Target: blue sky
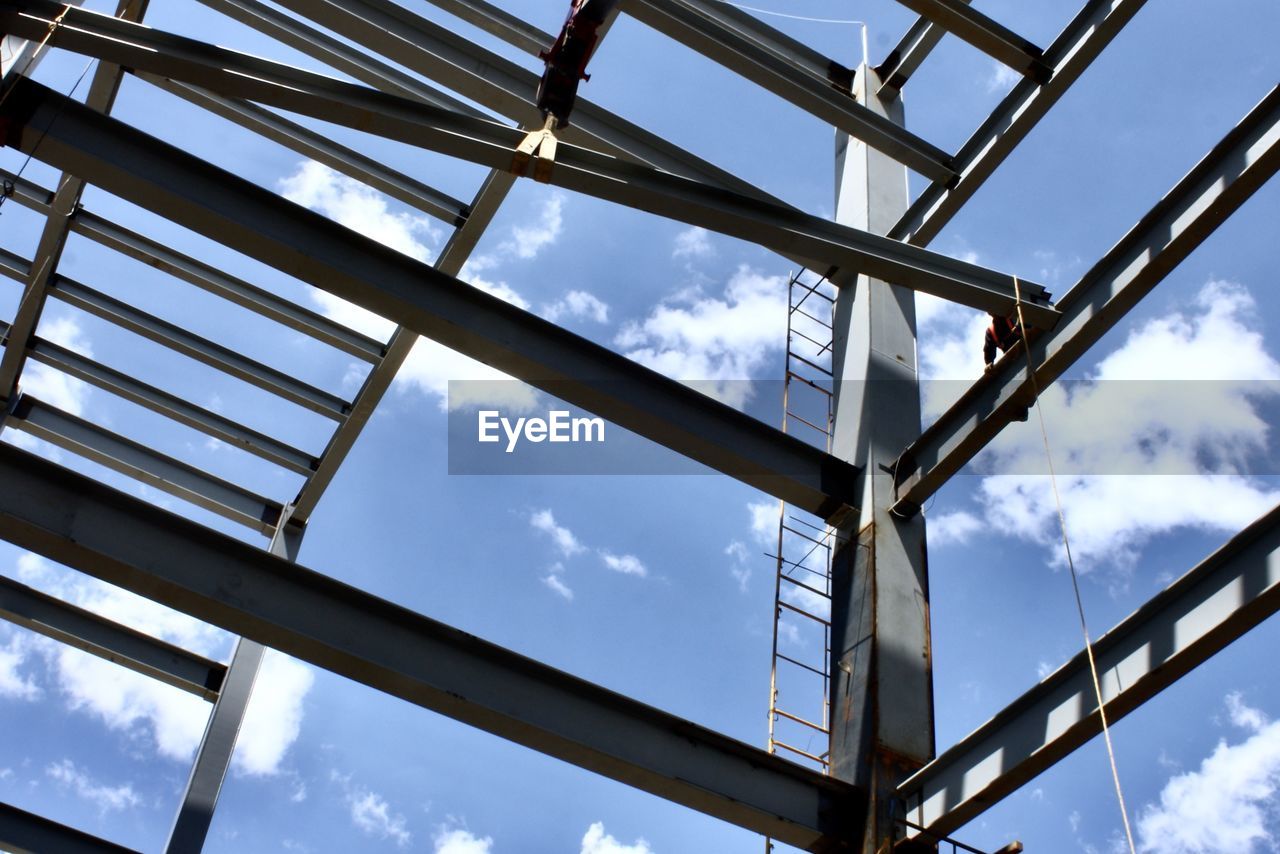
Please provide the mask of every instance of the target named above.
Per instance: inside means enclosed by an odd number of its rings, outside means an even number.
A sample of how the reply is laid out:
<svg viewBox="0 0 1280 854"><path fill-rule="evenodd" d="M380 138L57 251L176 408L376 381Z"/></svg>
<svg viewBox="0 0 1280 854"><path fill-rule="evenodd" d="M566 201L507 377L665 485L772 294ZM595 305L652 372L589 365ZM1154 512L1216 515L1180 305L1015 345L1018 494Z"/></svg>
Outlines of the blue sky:
<svg viewBox="0 0 1280 854"><path fill-rule="evenodd" d="M314 515L299 559L305 564L477 635L756 745L765 743L772 596L773 499L721 476L448 475L446 382L492 375L433 344L420 344ZM1274 477L1202 470L1205 449L1223 461L1268 456L1275 386L1244 381L1280 380L1280 304L1274 267L1280 188L1272 181L1174 273L1072 371L1077 380L1215 380L1195 388L1103 383L1044 401L1055 453L1093 456L1126 475L1064 478L1064 494L1091 628L1097 636L1280 499ZM209 851L657 854L760 851L759 838L278 655L268 659L210 834ZM1042 283L1060 295L1277 82L1280 9L1266 0L1168 1L1149 4L931 246ZM517 183L462 278L683 380L756 380L722 387L773 421L782 362L786 260L753 246L528 181ZM1028 475L1040 441L1034 424L1005 431L980 474L957 477L928 507L938 748L946 748L1079 650L1081 639L1044 479ZM0 639L0 799L149 852L162 847L208 708L203 702L3 624ZM1264 663L1280 638L1272 620L1113 728L1119 766L1140 851L1268 851L1280 848L1280 688ZM580 93L806 210L832 214L832 130L624 16L609 34ZM126 79L115 115L423 260L435 257L448 228L138 81ZM352 394L362 373L349 359L74 236L59 270L334 392ZM1121 827L1101 742L1093 742L955 835L990 850L1018 837L1033 851L1113 851ZM324 445L326 422L199 368L65 306L50 304L39 332L316 452ZM299 480L33 364L23 380L26 390L279 499L292 497ZM1014 82L988 58L948 36L907 86L907 126L954 151ZM0 543L0 572L212 656L229 655L227 635ZM85 207L360 328L384 334L389 327L283 275L92 189ZM921 297L919 364L928 379L969 381L980 373L981 315ZM314 69L315 63L195 4L155 2L148 23ZM464 200L484 177L478 168L339 128L325 132ZM753 6L820 18L866 20L874 58L880 59L914 18L893 2L756 1ZM996 0L974 5L1044 46L1076 9ZM769 18L770 22L848 65L861 59L856 27ZM234 527L7 430L4 437L241 537ZM42 220L11 202L0 212L0 246L30 257ZM66 92L84 67L83 58L53 53L36 77ZM562 2L499 4L548 31L561 23ZM1171 474L1139 476L1137 436L1163 430L1156 463ZM460 32L534 70L536 62L455 21ZM20 287L0 285L0 318L12 318ZM524 390L504 385L504 405L543 404ZM34 161L23 177L49 187L58 176ZM938 383L927 402L933 412L955 385ZM6 148L0 166L15 171L23 160Z"/></svg>

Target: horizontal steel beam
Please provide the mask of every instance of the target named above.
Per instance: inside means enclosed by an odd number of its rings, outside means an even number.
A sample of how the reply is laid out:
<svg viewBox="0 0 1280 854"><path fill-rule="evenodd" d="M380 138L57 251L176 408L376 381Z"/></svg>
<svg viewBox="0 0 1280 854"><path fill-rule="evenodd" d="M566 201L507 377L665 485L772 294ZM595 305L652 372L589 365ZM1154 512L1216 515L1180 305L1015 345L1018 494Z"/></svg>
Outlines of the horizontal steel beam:
<svg viewBox="0 0 1280 854"><path fill-rule="evenodd" d="M0 845L7 850L19 852L57 852L61 854L136 854L133 849L126 848L4 803L0 803Z"/></svg>
<svg viewBox="0 0 1280 854"><path fill-rule="evenodd" d="M29 394L21 394L12 408L10 422L13 427L168 494L182 499L223 517L265 534L272 531L282 512L282 505L208 473L41 401Z"/></svg>
<svg viewBox="0 0 1280 854"><path fill-rule="evenodd" d="M950 154L856 101L848 87L839 90L825 77L816 77L803 67L788 62L744 34L726 26L703 9L708 5L687 0L631 0L624 9L635 18L862 141L933 180L947 182L954 177Z"/></svg>
<svg viewBox="0 0 1280 854"><path fill-rule="evenodd" d="M949 184L937 182L926 188L889 232L888 236L922 246L929 243L1026 137L1035 126L1143 6L1147 0L1087 0L1083 8L1056 39L1045 54L1045 61L1053 70L1052 76L1043 86L1030 79L1021 79L959 151L953 160L960 177Z"/></svg>
<svg viewBox="0 0 1280 854"><path fill-rule="evenodd" d="M1280 610L1280 507L1266 514L1095 642L1094 652L1109 724L1126 715ZM907 803L907 819L943 835L956 830L1101 732L1097 701L1086 654L1083 650L1066 664L911 777L898 790Z"/></svg>
<svg viewBox="0 0 1280 854"><path fill-rule="evenodd" d="M316 458L283 442L130 376L37 336L29 345L29 357L33 359L203 433L296 473L309 476L319 463Z"/></svg>
<svg viewBox="0 0 1280 854"><path fill-rule="evenodd" d="M875 70L882 82L877 91L877 97L883 100L890 101L897 97L906 82L915 72L945 35L945 30L925 17L920 17L909 28L895 47ZM959 0L965 4L971 0Z"/></svg>
<svg viewBox="0 0 1280 854"><path fill-rule="evenodd" d="M1042 391L1057 379L1274 174L1280 169L1280 87L1276 87L1105 255L1060 301L1063 319L1057 329L1032 336L1030 359L1035 368L1035 382ZM911 514L979 452L1013 419L1023 412L1035 393L1026 371L1026 357L1019 348L997 364L919 437L899 458L897 512Z"/></svg>
<svg viewBox="0 0 1280 854"><path fill-rule="evenodd" d="M145 634L7 578L0 576L0 617L28 629L211 701L217 698L227 667L222 664Z"/></svg>
<svg viewBox="0 0 1280 854"><path fill-rule="evenodd" d="M466 219L468 211L464 203L409 176L392 169L375 160L336 143L325 136L243 100L223 97L194 86L176 82L152 74L140 73L139 77L160 88L341 173L429 215L456 226Z"/></svg>
<svg viewBox="0 0 1280 854"><path fill-rule="evenodd" d="M570 189L721 232L789 254L856 271L991 312L1010 312L1014 304L1015 285L1013 277L806 214L562 143L550 182ZM524 134L516 129L454 114L325 77L91 13L76 13L75 18L58 30L56 44L133 67L192 82L218 92L264 102L464 158L492 168L506 169ZM1057 312L1048 305L1043 287L1029 282L1020 284L1029 323L1047 329L1056 322ZM0 3L0 11L19 6L41 11L28 13L2 12L10 28L35 29L54 10L46 0Z"/></svg>
<svg viewBox="0 0 1280 854"><path fill-rule="evenodd" d="M435 6L512 45L535 57L552 45L556 37L483 0L427 0Z"/></svg>
<svg viewBox="0 0 1280 854"><path fill-rule="evenodd" d="M376 362L381 358L384 343L348 328L318 313L230 275L212 266L180 253L157 241L122 227L84 208L79 208L71 219L71 231L263 316L367 362ZM53 193L0 168L0 176L14 183L13 201L35 211L47 214ZM10 255L5 265L11 267L16 256Z"/></svg>
<svg viewBox="0 0 1280 854"><path fill-rule="evenodd" d="M852 839L861 829L863 800L859 790L492 644L152 506L15 448L0 446L0 535L14 544L371 687L664 798L803 849Z"/></svg>
<svg viewBox="0 0 1280 854"><path fill-rule="evenodd" d="M1042 52L1037 46L969 6L967 0L898 0L898 2L925 17L1028 78L1038 83L1046 83L1053 71L1042 61Z"/></svg>
<svg viewBox="0 0 1280 854"><path fill-rule="evenodd" d="M855 469L841 460L611 351L290 202L235 175L79 105L31 81L22 81L3 106L15 120L10 140L26 151L38 144L41 158L81 175L103 189L403 325L713 468L825 518L841 510L851 498Z"/></svg>
<svg viewBox="0 0 1280 854"><path fill-rule="evenodd" d="M345 416L349 403L342 398L298 380L286 373L244 356L232 349L206 339L60 274L49 278L48 296L86 312L309 410L339 421ZM0 248L0 273L17 279L23 270L30 269L30 262Z"/></svg>

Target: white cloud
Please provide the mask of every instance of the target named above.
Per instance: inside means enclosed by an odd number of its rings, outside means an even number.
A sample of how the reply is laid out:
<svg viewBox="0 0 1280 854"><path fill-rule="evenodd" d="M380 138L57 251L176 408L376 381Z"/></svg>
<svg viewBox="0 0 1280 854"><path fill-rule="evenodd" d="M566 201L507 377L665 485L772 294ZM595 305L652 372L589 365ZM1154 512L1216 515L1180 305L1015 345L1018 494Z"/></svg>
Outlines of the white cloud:
<svg viewBox="0 0 1280 854"><path fill-rule="evenodd" d="M615 555L607 551L602 550L599 554L606 567L619 573L641 577L646 577L648 573L643 563L635 555Z"/></svg>
<svg viewBox="0 0 1280 854"><path fill-rule="evenodd" d="M753 393L749 380L768 366L785 345L787 314L785 277L761 275L743 264L730 279L721 297L688 296L682 299L670 299L656 306L644 320L625 324L614 341L632 359L670 377L687 382L733 406L742 407Z"/></svg>
<svg viewBox="0 0 1280 854"><path fill-rule="evenodd" d="M578 318L584 317L599 323L608 323L609 306L589 292L578 290L571 290L554 303L543 306L542 315L550 321L559 322L562 317L568 316Z"/></svg>
<svg viewBox="0 0 1280 854"><path fill-rule="evenodd" d="M709 233L704 227L692 226L676 235L672 258L691 258L706 257L714 254L714 249L709 238Z"/></svg>
<svg viewBox="0 0 1280 854"><path fill-rule="evenodd" d="M42 696L42 692L32 676L23 672L29 664L30 643L23 635L14 634L5 646L0 647L0 697L23 700L35 700Z"/></svg>
<svg viewBox="0 0 1280 854"><path fill-rule="evenodd" d="M951 543L965 543L975 534L983 529L983 524L976 516L964 511L956 511L928 518L928 539L931 546L939 546Z"/></svg>
<svg viewBox="0 0 1280 854"><path fill-rule="evenodd" d="M502 244L502 249L522 259L533 259L543 249L555 243L562 231L563 219L562 215L565 199L562 193L555 192L549 196L538 216L530 218L528 225L514 226L509 240Z"/></svg>
<svg viewBox="0 0 1280 854"><path fill-rule="evenodd" d="M356 827L367 834L384 839L391 839L400 847L406 847L411 841L411 833L407 830L406 821L403 815L393 813L389 803L375 792L365 789L347 794L351 818Z"/></svg>
<svg viewBox="0 0 1280 854"><path fill-rule="evenodd" d="M987 88L989 92L1005 92L1018 82L1020 75L1012 69L1002 63L993 62L990 74L987 80Z"/></svg>
<svg viewBox="0 0 1280 854"><path fill-rule="evenodd" d="M77 416L83 415L91 390L89 385L40 362L29 361L24 368L21 380L22 389L44 402ZM89 357L93 355L92 346L74 317L66 316L44 321L40 324L39 333L44 338L82 355Z"/></svg>
<svg viewBox="0 0 1280 854"><path fill-rule="evenodd" d="M391 211L386 196L359 182L314 161L306 160L301 163L296 171L279 182L278 187L284 198L323 214L333 220L389 247L421 261L427 261L432 253L423 239L435 244L441 232L426 215Z"/></svg>
<svg viewBox="0 0 1280 854"><path fill-rule="evenodd" d="M542 578L542 582L550 589L568 601L572 601L574 597L574 593L562 580L560 576L552 572Z"/></svg>
<svg viewBox="0 0 1280 854"><path fill-rule="evenodd" d="M1266 453L1269 427L1254 407L1261 397L1275 398L1280 365L1267 351L1262 336L1248 324L1257 307L1248 292L1238 285L1214 281L1204 287L1191 307L1150 321L1133 331L1124 344L1098 362L1085 383L1056 384L1041 395L1075 559L1083 572L1102 565L1126 569L1149 540L1179 527L1234 532L1279 502L1280 492L1241 475L1251 455ZM1000 533L1045 545L1061 562L1061 544L1037 415L1033 412L1028 423L1007 427L978 462L997 473L984 478L973 494L983 513L983 524Z"/></svg>
<svg viewBox="0 0 1280 854"><path fill-rule="evenodd" d="M101 814L111 811L119 811L139 806L143 801L129 784L114 786L101 785L75 766L71 760L65 759L59 762L52 764L45 771L49 777L72 790L80 797L95 805Z"/></svg>
<svg viewBox="0 0 1280 854"><path fill-rule="evenodd" d="M69 646L37 639L69 707L97 718L111 729L150 739L161 756L187 762L201 740L210 707L203 699ZM230 636L217 628L119 588L66 571L33 554L26 553L18 558L18 575L25 583L114 621L208 657L217 658L228 646ZM311 669L278 653L267 652L236 747L232 766L238 772L259 775L274 774L300 732L303 700L313 681Z"/></svg>
<svg viewBox="0 0 1280 854"><path fill-rule="evenodd" d="M725 548L724 553L734 559L730 569L730 574L738 584L740 591L746 593L752 573L752 569L748 562L749 553L746 547L742 542L734 540Z"/></svg>
<svg viewBox="0 0 1280 854"><path fill-rule="evenodd" d="M551 509L544 509L530 514L530 523L532 527L549 535L558 549L564 556L569 557L582 553L586 549L573 533L568 529L556 523Z"/></svg>
<svg viewBox="0 0 1280 854"><path fill-rule="evenodd" d="M750 528L753 539L758 543L767 547L776 547L778 527L779 501L769 499L764 501L749 503L747 509L750 519Z"/></svg>
<svg viewBox="0 0 1280 854"><path fill-rule="evenodd" d="M456 828L448 830L441 830L434 839L435 854L491 854L493 842L490 837L478 837L466 830Z"/></svg>
<svg viewBox="0 0 1280 854"><path fill-rule="evenodd" d="M245 774L263 776L277 773L288 749L299 737L303 716L303 702L314 682L314 673L311 668L281 653L269 649L265 653L237 741L232 766ZM290 798L296 801L306 798L304 785L300 797Z"/></svg>
<svg viewBox="0 0 1280 854"><path fill-rule="evenodd" d="M643 838L639 839L634 845L626 845L606 833L603 823L595 822L588 829L582 840L580 854L654 854L653 850Z"/></svg>
<svg viewBox="0 0 1280 854"><path fill-rule="evenodd" d="M1211 755L1202 761L1198 770L1171 777L1160 794L1159 803L1148 804L1139 811L1137 822L1139 851L1166 854L1231 854L1263 848L1275 850L1277 814L1274 801L1280 781L1280 722L1270 722L1261 711L1246 706L1238 693L1225 698L1232 723L1250 733L1244 741L1233 744L1221 739Z"/></svg>

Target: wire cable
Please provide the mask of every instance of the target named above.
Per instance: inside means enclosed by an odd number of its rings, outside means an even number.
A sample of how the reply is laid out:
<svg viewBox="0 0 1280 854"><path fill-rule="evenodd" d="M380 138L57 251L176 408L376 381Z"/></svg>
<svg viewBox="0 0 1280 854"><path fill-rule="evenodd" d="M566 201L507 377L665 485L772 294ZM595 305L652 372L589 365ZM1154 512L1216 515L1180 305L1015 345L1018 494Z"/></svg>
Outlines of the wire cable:
<svg viewBox="0 0 1280 854"><path fill-rule="evenodd" d="M1091 676L1112 776L1130 854L1137 854L1124 797L1104 702L1093 646L1087 624L1078 577L1074 564L1070 547L1063 505L1059 492L1045 419L1040 402L1040 392L1031 357L1029 339L1023 313L1019 279L1015 275L1014 280L1016 308L1020 333L1027 365L1027 373L1035 399L1035 404L1042 435L1060 530L1071 578L1079 620L1084 640L1084 646Z"/></svg>

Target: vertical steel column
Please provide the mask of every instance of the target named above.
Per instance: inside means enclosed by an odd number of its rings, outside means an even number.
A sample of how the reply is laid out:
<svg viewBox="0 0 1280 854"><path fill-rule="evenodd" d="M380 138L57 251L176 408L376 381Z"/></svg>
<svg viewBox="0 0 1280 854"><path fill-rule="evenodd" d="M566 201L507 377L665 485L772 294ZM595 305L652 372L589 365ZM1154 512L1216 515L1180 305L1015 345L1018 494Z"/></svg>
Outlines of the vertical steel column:
<svg viewBox="0 0 1280 854"><path fill-rule="evenodd" d="M903 445L921 432L914 292L864 275L851 287L841 288L836 305L834 352L836 387L833 453L859 466L858 510L839 522L844 546L833 561L832 642L831 775L866 788L870 796L865 834L859 850L879 853L893 837L892 800L895 787L933 756L934 742L924 517L901 521L887 512L894 498L893 464ZM836 219L841 223L884 235L908 207L907 172L902 165L844 133L836 132ZM904 119L900 98L884 104L876 94L882 82L865 64L854 77L856 100L899 124Z"/></svg>
<svg viewBox="0 0 1280 854"><path fill-rule="evenodd" d="M166 854L197 854L202 850L242 723L265 650L263 645L242 636L238 641L197 753L183 800L165 848ZM303 531L283 521L271 540L269 552L295 562Z"/></svg>

